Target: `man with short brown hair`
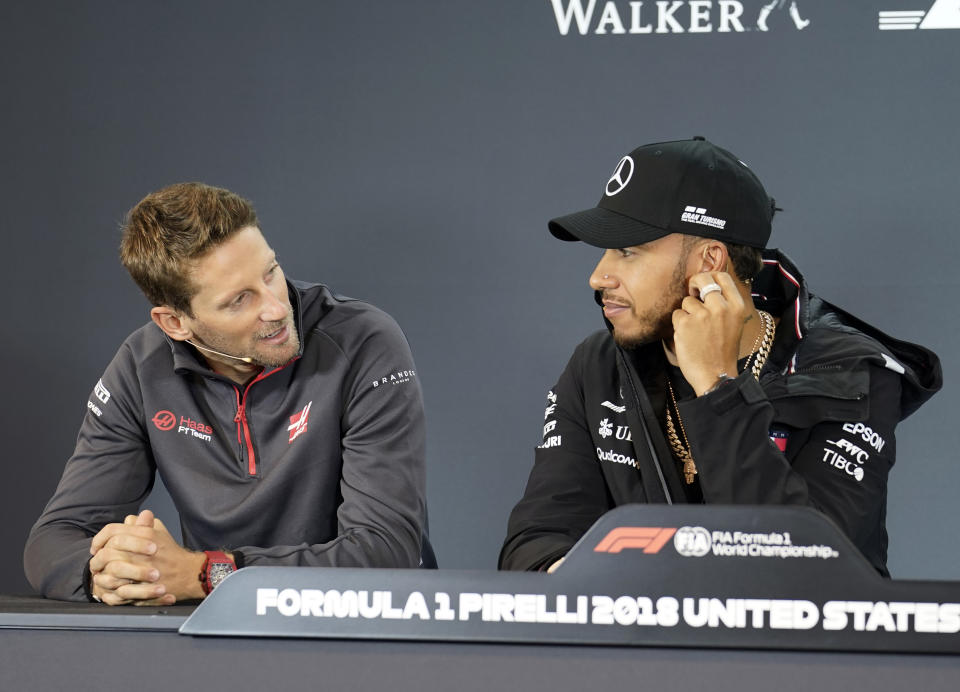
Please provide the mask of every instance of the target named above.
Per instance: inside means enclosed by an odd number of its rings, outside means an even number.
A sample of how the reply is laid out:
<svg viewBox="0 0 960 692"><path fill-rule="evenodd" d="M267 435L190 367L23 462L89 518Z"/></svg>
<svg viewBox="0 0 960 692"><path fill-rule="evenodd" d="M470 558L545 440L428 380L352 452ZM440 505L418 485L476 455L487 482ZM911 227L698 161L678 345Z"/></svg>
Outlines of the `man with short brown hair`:
<svg viewBox="0 0 960 692"><path fill-rule="evenodd" d="M32 585L47 597L71 600L93 599L109 604L166 604L203 597L235 569L248 565L415 567L433 558L425 537L425 441L422 400L413 360L401 330L387 314L364 302L337 296L324 286L288 280L260 230L252 204L229 191L197 183L183 183L150 194L130 212L121 243L121 259L152 305L150 322L127 338L91 393L79 438L56 492L32 530L25 551L25 570ZM159 472L180 515L182 546L148 510L140 511Z"/></svg>

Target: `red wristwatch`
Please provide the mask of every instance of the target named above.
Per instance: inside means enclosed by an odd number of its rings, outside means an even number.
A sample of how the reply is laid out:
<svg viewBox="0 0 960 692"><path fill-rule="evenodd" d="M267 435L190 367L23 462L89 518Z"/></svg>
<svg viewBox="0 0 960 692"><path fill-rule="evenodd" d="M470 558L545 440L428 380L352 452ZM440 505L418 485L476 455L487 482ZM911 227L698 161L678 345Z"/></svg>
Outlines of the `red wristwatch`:
<svg viewBox="0 0 960 692"><path fill-rule="evenodd" d="M206 560L200 573L198 576L205 594L209 595L223 580L237 569L235 562L231 559L222 551L204 551L206 555Z"/></svg>

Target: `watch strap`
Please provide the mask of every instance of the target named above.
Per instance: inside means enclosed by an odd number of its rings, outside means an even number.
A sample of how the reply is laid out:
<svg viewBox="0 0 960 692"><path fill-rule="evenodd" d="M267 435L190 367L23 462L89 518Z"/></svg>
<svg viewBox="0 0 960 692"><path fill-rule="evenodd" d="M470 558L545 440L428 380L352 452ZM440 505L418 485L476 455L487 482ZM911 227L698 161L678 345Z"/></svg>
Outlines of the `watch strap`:
<svg viewBox="0 0 960 692"><path fill-rule="evenodd" d="M209 595L220 582L237 569L235 562L223 551L205 551L206 558L200 573L198 576L205 594Z"/></svg>

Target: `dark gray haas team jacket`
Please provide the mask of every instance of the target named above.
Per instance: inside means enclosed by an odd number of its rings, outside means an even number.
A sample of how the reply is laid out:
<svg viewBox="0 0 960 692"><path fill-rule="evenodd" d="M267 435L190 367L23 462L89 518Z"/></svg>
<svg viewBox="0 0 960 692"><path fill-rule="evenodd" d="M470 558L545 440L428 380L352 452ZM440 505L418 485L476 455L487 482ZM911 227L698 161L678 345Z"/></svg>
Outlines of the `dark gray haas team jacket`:
<svg viewBox="0 0 960 692"><path fill-rule="evenodd" d="M90 396L74 454L67 463L56 493L31 531L25 550L25 570L32 585L48 598L85 600L84 576L91 538L105 525L137 512L159 473L179 512L184 547L195 550L226 549L237 553L241 565L418 567L425 524L425 428L421 392L410 350L401 329L387 314L364 302L334 296L324 285L289 281L288 288L301 340L301 354L283 367L266 369L244 387L210 370L191 346L170 339L151 322L126 339Z"/></svg>
<svg viewBox="0 0 960 692"><path fill-rule="evenodd" d="M764 252L764 269L754 283L755 304L780 318L774 343L758 382L749 371L711 393L697 398L687 384L686 398L678 390L680 414L698 471L694 484L686 485L664 434L668 363L658 342L630 351L618 348L609 332L598 332L579 345L548 399L543 438L523 497L512 512L500 560L501 569L544 569L566 553L601 515L620 504L635 503L779 504L812 506L832 518L880 573L886 575L887 536L885 522L888 473L895 460L894 428L940 388L942 381L939 359L927 349L892 338L808 292L798 270L780 253L774 250ZM672 382L683 380L677 369Z"/></svg>

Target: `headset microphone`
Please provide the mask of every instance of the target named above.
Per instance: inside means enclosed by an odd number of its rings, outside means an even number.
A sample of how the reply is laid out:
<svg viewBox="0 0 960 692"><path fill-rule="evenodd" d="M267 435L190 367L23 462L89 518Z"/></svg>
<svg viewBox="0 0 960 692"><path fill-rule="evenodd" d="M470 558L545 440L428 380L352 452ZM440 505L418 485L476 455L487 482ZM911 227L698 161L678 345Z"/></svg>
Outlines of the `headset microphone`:
<svg viewBox="0 0 960 692"><path fill-rule="evenodd" d="M249 357L240 357L227 354L199 345L187 339L186 342L198 349L228 358L241 361L248 364L253 363L253 359Z"/></svg>

